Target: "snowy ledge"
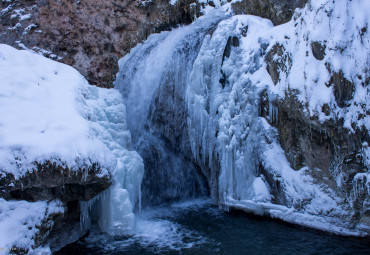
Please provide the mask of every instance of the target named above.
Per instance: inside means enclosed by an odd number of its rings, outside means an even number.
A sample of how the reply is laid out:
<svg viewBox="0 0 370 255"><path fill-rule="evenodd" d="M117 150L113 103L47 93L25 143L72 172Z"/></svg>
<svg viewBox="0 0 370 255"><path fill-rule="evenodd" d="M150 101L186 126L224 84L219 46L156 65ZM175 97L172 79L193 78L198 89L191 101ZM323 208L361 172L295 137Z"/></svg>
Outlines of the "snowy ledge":
<svg viewBox="0 0 370 255"><path fill-rule="evenodd" d="M126 124L126 113L121 94L115 89L105 89L92 86L73 68L27 51L19 51L7 45L0 45L0 181L0 186L13 190L16 183L26 179L31 175L36 175L36 182L43 183L42 172L54 172L46 174L48 179L52 179L53 173L58 175L67 182L74 178L80 183L88 182L88 178L93 174L98 179L105 179L108 183L117 169L117 151L126 150L130 147L130 141L131 137ZM55 181L61 184L59 179Z"/></svg>
<svg viewBox="0 0 370 255"><path fill-rule="evenodd" d="M115 168L116 159L101 140L104 133L97 129L96 125L102 125L99 121L99 109L117 101L117 95L113 97L100 98L103 90L88 85L87 81L73 68L27 51L19 51L7 45L0 45L0 75L1 79L0 94L0 167L2 174L12 174L17 179L37 169L34 162L41 163L48 161L65 163L71 171L82 169L96 164L100 165L100 176L109 175L109 171ZM107 116L102 116L108 121Z"/></svg>
<svg viewBox="0 0 370 255"><path fill-rule="evenodd" d="M348 223L347 226L337 218L332 218L312 215L307 213L302 213L297 211L293 208L289 208L282 205L278 205L267 202L256 202L252 200L236 200L229 197L222 205L229 209L235 209L240 210L257 215L261 216L265 216L273 218L282 220L286 222L298 225L323 231L343 236L368 236L367 229L361 229L361 226L357 226L357 228L352 230Z"/></svg>

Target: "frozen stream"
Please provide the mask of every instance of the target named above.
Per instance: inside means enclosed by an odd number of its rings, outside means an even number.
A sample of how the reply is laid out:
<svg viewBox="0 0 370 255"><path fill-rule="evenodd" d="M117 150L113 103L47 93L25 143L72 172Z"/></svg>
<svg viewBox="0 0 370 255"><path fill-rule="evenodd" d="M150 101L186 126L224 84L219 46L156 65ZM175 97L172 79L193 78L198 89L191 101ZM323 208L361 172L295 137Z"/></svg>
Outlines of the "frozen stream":
<svg viewBox="0 0 370 255"><path fill-rule="evenodd" d="M148 209L137 215L137 229L133 236L127 237L112 237L93 229L88 236L62 249L57 255L71 254L255 254L368 254L370 247L369 240L348 238L333 236L309 229L301 228L261 217L247 216L243 213L235 212L228 213L220 210L208 200L195 200L188 202L175 204Z"/></svg>

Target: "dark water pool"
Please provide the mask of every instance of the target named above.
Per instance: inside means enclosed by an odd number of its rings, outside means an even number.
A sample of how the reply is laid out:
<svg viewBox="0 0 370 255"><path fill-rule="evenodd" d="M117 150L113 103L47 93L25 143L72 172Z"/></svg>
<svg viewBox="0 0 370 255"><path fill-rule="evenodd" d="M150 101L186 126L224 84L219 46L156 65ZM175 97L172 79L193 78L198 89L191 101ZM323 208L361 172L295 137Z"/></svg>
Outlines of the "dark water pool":
<svg viewBox="0 0 370 255"><path fill-rule="evenodd" d="M289 225L281 222L251 216L238 212L229 213L221 211L207 200L196 200L194 201L159 207L144 211L137 216L137 229L134 235L129 237L114 238L93 229L87 237L62 249L57 255L72 254L254 254L370 254L370 243L368 239L349 238L334 236L312 230Z"/></svg>

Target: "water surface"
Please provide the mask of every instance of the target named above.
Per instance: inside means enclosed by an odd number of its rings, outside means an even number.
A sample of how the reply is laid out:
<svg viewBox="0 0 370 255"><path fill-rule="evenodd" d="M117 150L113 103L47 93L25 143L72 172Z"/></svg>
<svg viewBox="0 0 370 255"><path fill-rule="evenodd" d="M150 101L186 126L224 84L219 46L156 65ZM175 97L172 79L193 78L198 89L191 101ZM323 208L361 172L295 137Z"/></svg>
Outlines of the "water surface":
<svg viewBox="0 0 370 255"><path fill-rule="evenodd" d="M299 227L260 217L256 217L239 212L225 212L220 210L208 200L194 200L192 201L157 207L145 210L137 215L137 229L133 235L128 237L112 237L100 232L97 228L93 228L88 236L62 249L57 255L68 254L254 254L370 254L370 240L335 236L309 229Z"/></svg>

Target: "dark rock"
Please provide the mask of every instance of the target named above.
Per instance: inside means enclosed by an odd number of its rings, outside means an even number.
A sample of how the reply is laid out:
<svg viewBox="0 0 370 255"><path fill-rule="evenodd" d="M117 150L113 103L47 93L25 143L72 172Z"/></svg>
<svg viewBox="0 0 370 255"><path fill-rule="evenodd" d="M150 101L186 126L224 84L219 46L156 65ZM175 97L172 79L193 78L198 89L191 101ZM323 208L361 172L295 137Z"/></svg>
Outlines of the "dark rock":
<svg viewBox="0 0 370 255"><path fill-rule="evenodd" d="M53 213L48 215L48 217L45 217L42 222L40 226L37 226L38 230L39 230L37 234L35 235L34 240L34 248L36 248L44 245L48 242L51 231L52 233L55 229L55 225L56 225L63 220L66 214L62 213Z"/></svg>
<svg viewBox="0 0 370 255"><path fill-rule="evenodd" d="M259 116L263 117L267 119L269 114L269 99L267 89L264 89L261 94L260 97L260 103Z"/></svg>
<svg viewBox="0 0 370 255"><path fill-rule="evenodd" d="M348 80L344 77L343 72L340 70L339 72L335 72L333 73L329 82L329 85L333 85L333 87L335 99L339 107L344 107L348 106L348 101L349 101L354 98L353 97L355 90L355 86L353 82Z"/></svg>
<svg viewBox="0 0 370 255"><path fill-rule="evenodd" d="M222 62L221 66L223 65L225 58L229 58L231 53L231 47L239 47L239 41L238 37L234 36L230 36L225 47L223 54ZM221 69L221 77L219 81L222 86L222 88L225 88L226 84L228 84L227 78L223 71Z"/></svg>
<svg viewBox="0 0 370 255"><path fill-rule="evenodd" d="M44 240L43 244L47 243L50 247L51 251L54 252L59 250L63 247L70 243L77 241L80 237L87 233L87 229L81 227L80 218L79 205L79 201L72 201L67 203L66 202L66 207L65 212L62 218L53 219L54 224L52 230L48 234L47 239Z"/></svg>
<svg viewBox="0 0 370 255"><path fill-rule="evenodd" d="M311 49L314 57L318 60L323 60L325 56L325 53L326 45L319 42L312 42L311 45Z"/></svg>
<svg viewBox="0 0 370 255"><path fill-rule="evenodd" d="M234 36L228 38L228 40L223 53L222 63L222 65L225 59L225 58L229 58L231 53L231 47L239 47L239 41L238 37Z"/></svg>
<svg viewBox="0 0 370 255"><path fill-rule="evenodd" d="M29 172L22 177L17 179L11 174L3 172L4 177L0 178L0 196L8 200L13 199L30 201L59 199L64 202L76 200L89 200L107 188L111 185L111 176L99 176L100 168L98 164L94 164L90 167L76 171L70 170L67 165L52 163L48 161L42 164L35 162L35 169L33 172Z"/></svg>
<svg viewBox="0 0 370 255"><path fill-rule="evenodd" d="M267 70L271 78L275 85L279 82L281 73L286 73L284 74L288 75L292 64L292 58L289 53L287 53L283 45L277 44L272 47L272 49L265 55L265 60L267 64Z"/></svg>
<svg viewBox="0 0 370 255"><path fill-rule="evenodd" d="M232 8L234 13L238 15L239 14L247 14L254 15L269 19L276 25L282 24L287 22L291 19L295 9L304 7L308 0L241 0L243 1L236 2L232 4Z"/></svg>

